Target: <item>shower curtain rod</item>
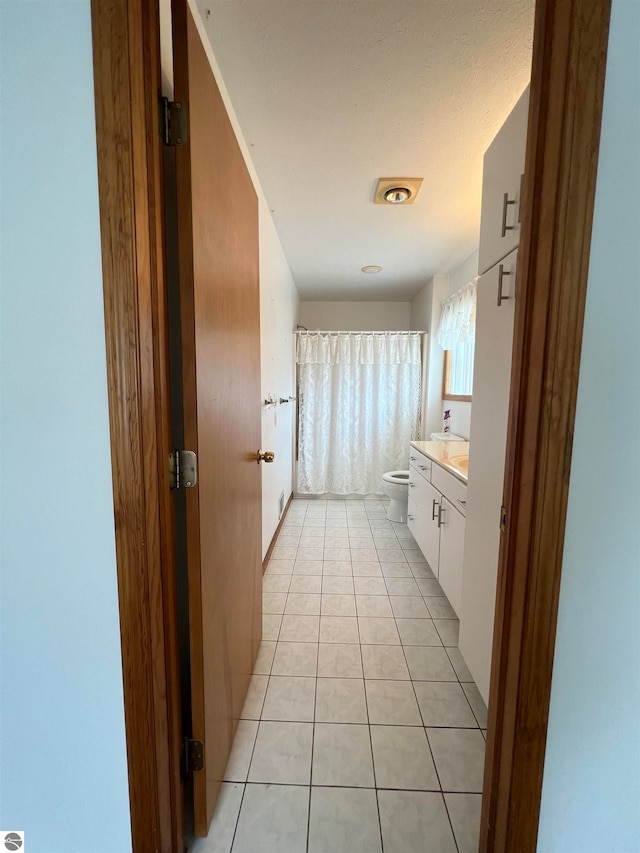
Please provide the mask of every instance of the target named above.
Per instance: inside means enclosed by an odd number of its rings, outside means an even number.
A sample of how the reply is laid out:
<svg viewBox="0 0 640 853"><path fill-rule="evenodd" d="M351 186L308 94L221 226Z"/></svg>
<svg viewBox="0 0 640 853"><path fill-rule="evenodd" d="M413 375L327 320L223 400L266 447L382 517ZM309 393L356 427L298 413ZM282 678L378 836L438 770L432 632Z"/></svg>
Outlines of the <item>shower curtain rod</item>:
<svg viewBox="0 0 640 853"><path fill-rule="evenodd" d="M428 333L425 331L387 331L353 330L345 331L323 330L295 330L293 334L300 335L357 335L361 334L376 335L387 335L391 334L412 336L410 335L424 335Z"/></svg>

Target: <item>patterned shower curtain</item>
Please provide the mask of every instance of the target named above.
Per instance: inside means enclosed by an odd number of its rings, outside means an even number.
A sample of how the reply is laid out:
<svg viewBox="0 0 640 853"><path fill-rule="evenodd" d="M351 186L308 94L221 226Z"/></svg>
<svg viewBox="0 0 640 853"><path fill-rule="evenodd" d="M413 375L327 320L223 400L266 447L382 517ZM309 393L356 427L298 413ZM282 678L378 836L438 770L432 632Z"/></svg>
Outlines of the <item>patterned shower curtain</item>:
<svg viewBox="0 0 640 853"><path fill-rule="evenodd" d="M305 494L367 495L381 492L381 477L385 471L408 468L409 441L418 436L419 422L421 366L421 337L418 333L398 332L301 332L296 339L299 389L298 493Z"/></svg>

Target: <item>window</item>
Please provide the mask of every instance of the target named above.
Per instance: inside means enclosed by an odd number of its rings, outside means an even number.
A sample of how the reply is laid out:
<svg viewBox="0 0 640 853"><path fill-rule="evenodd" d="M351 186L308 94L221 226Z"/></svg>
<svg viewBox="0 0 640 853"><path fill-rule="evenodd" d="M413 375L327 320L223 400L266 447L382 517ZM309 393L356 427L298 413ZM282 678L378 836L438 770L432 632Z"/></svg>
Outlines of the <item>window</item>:
<svg viewBox="0 0 640 853"><path fill-rule="evenodd" d="M445 350L444 367L443 399L465 401L471 401L473 378L474 354L474 340L460 343L450 350Z"/></svg>

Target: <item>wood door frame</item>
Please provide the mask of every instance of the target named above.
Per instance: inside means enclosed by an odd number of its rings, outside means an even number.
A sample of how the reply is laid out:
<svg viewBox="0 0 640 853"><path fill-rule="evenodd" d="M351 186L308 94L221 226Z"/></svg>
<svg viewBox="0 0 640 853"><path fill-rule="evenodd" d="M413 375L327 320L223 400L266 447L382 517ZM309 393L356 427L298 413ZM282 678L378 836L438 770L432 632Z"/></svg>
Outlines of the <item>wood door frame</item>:
<svg viewBox="0 0 640 853"><path fill-rule="evenodd" d="M508 435L503 498L508 520L506 534L501 536L492 660L480 849L481 853L534 853L537 842L563 549L597 170L611 0L536 0L534 40L519 257Z"/></svg>
<svg viewBox="0 0 640 853"><path fill-rule="evenodd" d="M501 543L480 848L483 853L533 852L536 848L570 466L597 165L610 6L610 0L537 0L520 254L505 487L509 524ZM165 461L170 445L161 185L162 169L157 151L156 124L160 73L157 0L92 0L92 15L108 380L125 709L132 828L134 851L182 849L180 788L178 758L180 731L176 646L173 530Z"/></svg>
<svg viewBox="0 0 640 853"><path fill-rule="evenodd" d="M134 850L174 853L183 849L182 790L180 771L181 730L173 512L168 466L171 437L164 247L162 152L158 121L158 100L160 89L159 25L158 4L152 0L92 0L91 6L107 370L124 697L132 839Z"/></svg>

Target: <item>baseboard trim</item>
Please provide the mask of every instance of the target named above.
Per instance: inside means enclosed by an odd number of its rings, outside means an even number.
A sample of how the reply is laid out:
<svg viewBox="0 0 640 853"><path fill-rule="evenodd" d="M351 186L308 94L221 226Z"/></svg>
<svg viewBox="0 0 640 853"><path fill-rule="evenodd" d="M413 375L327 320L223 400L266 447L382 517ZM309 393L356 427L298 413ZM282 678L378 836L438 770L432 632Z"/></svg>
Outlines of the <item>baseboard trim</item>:
<svg viewBox="0 0 640 853"><path fill-rule="evenodd" d="M282 516L274 534L262 564L262 573L264 574L268 565L272 552L285 519L294 496L292 491L290 495L282 514Z"/></svg>

